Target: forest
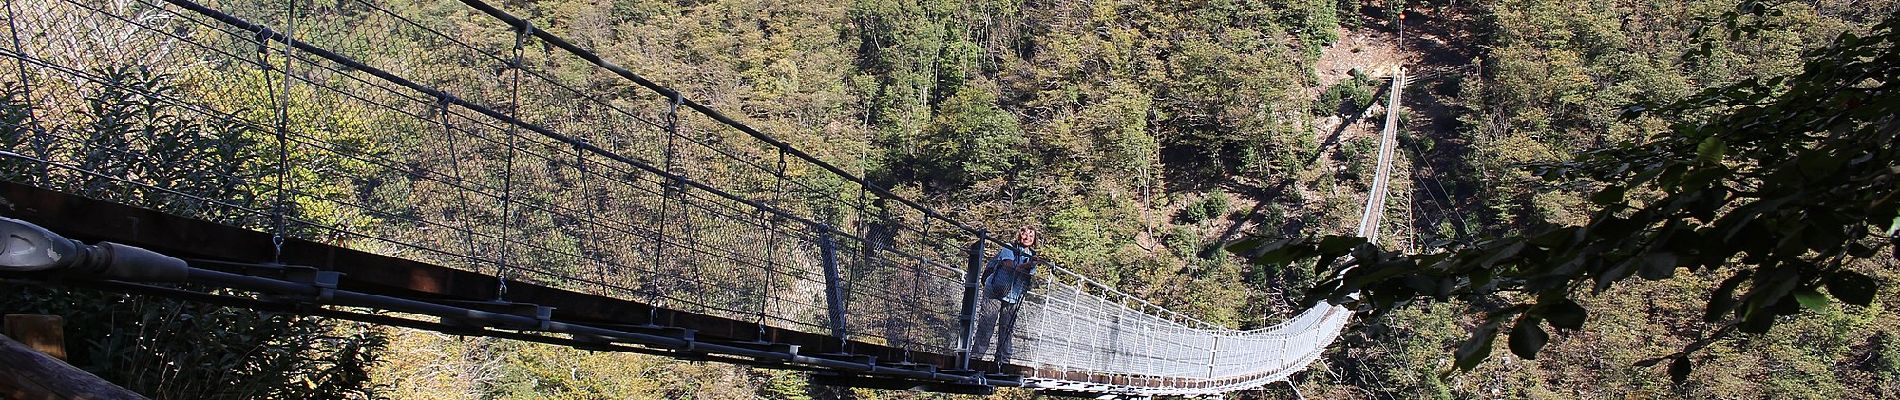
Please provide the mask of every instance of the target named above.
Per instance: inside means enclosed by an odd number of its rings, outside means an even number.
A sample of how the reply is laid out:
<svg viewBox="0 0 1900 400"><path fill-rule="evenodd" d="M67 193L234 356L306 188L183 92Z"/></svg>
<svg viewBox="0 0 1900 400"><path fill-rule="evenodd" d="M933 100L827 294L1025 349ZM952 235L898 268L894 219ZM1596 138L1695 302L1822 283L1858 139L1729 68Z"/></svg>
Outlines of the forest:
<svg viewBox="0 0 1900 400"><path fill-rule="evenodd" d="M1328 270L1311 257L1270 262L1231 243L1292 242L1351 233L1367 193L1390 75L1407 70L1398 152L1379 242L1354 249L1404 255L1499 254L1495 242L1638 215L1634 202L1673 198L1689 184L1616 184L1628 170L1598 171L1620 160L1680 153L1716 165L1768 165L1829 141L1777 144L1811 131L1769 132L1759 147L1698 139L1663 148L1679 134L1789 123L1754 113L1779 99L1834 99L1800 87L1835 48L1859 44L1887 75L1840 78L1867 88L1866 110L1894 110L1900 1L1404 0L1009 1L513 0L496 4L621 66L909 199L995 233L1042 226L1042 255L1093 280L1205 321L1240 330L1274 325L1328 294ZM339 86L374 92L359 102L271 71L300 61L169 13L155 0L4 0L12 44L0 59L0 149L146 182L135 189L98 177L7 160L0 177L89 196L136 199L140 206L360 249L521 276L587 276L649 301L703 282L657 283L648 275L704 275L707 281L764 279L663 263L645 271L592 271L566 256L618 261L654 257L633 249L589 247L618 222L674 214L710 239L743 244L779 239L732 233L717 211L622 208L603 200L686 196L660 179L612 183L612 166L543 140L521 161L499 143L440 141L437 131L502 132L433 99L411 99L347 78L357 71L303 68ZM1790 287L1774 315L1718 320L1710 301L1738 291L1733 264L1771 266L1754 257L1715 258L1709 268L1634 272L1641 280L1477 293L1403 289L1370 306L1321 360L1289 380L1233 398L1429 398L1698 398L1871 399L1900 397L1900 352L1895 238L1893 114L1853 114L1859 103L1842 107L1838 131L1871 132L1872 187L1843 202L1894 223L1826 220L1855 230L1828 267L1881 284L1858 295L1835 283ZM0 282L0 312L66 315L73 364L152 398L861 398L975 398L971 396L813 386L794 372L439 333L78 289ZM535 44L452 0L216 0L204 4L293 29L292 34L557 130L590 132L590 142L802 211L818 222L896 230L868 219L861 191L761 146L733 158L690 144L743 142L708 119L674 120L672 132L637 129L667 122L669 102ZM358 238L360 231L445 248L506 246L510 228L552 238L498 262L465 260ZM465 182L530 198L536 209L479 206L454 187ZM803 305L765 305L759 293L735 293L706 304L801 314ZM1547 319L1527 357L1515 328L1498 319L1519 314ZM919 253L956 254L924 243L951 230L884 234ZM289 221L208 205L205 197L287 212ZM1588 319L1527 306L1553 291ZM132 37L128 23L156 26L177 36ZM456 171L435 184L403 173L408 170ZM879 202L884 220L918 217ZM789 279L781 290L812 297L817 292ZM1839 164L1802 162L1807 171L1845 171ZM1003 390L989 398L1031 398L1029 391Z"/></svg>

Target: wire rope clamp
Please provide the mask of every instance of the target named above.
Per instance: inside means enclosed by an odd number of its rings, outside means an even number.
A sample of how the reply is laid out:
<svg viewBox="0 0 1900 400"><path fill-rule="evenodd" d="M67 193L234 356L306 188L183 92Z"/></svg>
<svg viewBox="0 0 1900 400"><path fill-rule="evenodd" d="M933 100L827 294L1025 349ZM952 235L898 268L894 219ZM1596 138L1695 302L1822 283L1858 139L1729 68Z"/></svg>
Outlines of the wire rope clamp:
<svg viewBox="0 0 1900 400"><path fill-rule="evenodd" d="M319 302L327 302L333 299L339 284L342 273L334 271L323 271L314 267L297 265L287 265L282 267L281 272L285 281L308 285L315 289L315 294L311 298Z"/></svg>
<svg viewBox="0 0 1900 400"><path fill-rule="evenodd" d="M527 38L533 35L534 30L533 23L526 19L520 19L514 45L515 54L513 60L509 63L509 67L516 69L522 68L523 62L521 52L524 49Z"/></svg>
<svg viewBox="0 0 1900 400"><path fill-rule="evenodd" d="M269 51L269 41L278 37L278 34L270 28L261 24L256 26L254 38L257 45L255 50L261 54L267 54ZM260 67L266 70L271 69L270 63L260 63Z"/></svg>
<svg viewBox="0 0 1900 400"><path fill-rule="evenodd" d="M614 338L610 337L584 333L570 333L569 337L577 343L573 348L594 351L618 351L617 343Z"/></svg>
<svg viewBox="0 0 1900 400"><path fill-rule="evenodd" d="M837 361L841 361L853 364L859 364L853 368L868 371L875 369L878 364L875 356L870 355L846 353L826 353L814 355L815 357L825 359Z"/></svg>
<svg viewBox="0 0 1900 400"><path fill-rule="evenodd" d="M798 355L801 346L797 344L759 341L709 341L708 343L773 353L777 354L779 359L788 360Z"/></svg>
<svg viewBox="0 0 1900 400"><path fill-rule="evenodd" d="M933 364L909 362L902 362L898 363L883 364L886 366L901 369L937 374L940 370L938 366Z"/></svg>
<svg viewBox="0 0 1900 400"><path fill-rule="evenodd" d="M1021 386L1023 383L1023 377L1019 375L995 373L983 374L985 381L991 385L1002 386Z"/></svg>
<svg viewBox="0 0 1900 400"><path fill-rule="evenodd" d="M553 307L529 303L522 303L502 301L480 301L446 300L442 304L466 308L490 313L503 314L521 317L533 318L536 322L531 325L507 323L477 318L465 319L457 319L456 323L467 325L543 331L547 331L551 329ZM450 318L444 318L445 322Z"/></svg>
<svg viewBox="0 0 1900 400"><path fill-rule="evenodd" d="M697 330L686 328L649 324L641 325L615 324L587 324L593 326L646 335L660 336L687 341L693 341L697 340Z"/></svg>

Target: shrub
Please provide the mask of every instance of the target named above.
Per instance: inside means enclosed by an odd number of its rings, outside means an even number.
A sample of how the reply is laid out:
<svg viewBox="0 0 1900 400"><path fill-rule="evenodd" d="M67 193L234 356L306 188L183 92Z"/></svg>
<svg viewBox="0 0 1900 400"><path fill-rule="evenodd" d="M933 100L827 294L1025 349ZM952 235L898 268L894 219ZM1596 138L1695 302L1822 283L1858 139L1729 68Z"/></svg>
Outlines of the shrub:
<svg viewBox="0 0 1900 400"><path fill-rule="evenodd" d="M1375 100L1374 95L1379 82L1356 69L1351 72L1351 77L1327 88L1313 104L1313 111L1315 115L1324 116L1356 112L1372 105Z"/></svg>

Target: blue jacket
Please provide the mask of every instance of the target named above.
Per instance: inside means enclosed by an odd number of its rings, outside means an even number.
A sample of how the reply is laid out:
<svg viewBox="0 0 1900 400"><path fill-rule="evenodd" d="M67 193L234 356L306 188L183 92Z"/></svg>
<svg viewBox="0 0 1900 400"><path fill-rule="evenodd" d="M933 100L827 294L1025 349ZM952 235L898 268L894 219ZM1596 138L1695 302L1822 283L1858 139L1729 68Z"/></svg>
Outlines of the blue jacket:
<svg viewBox="0 0 1900 400"><path fill-rule="evenodd" d="M1004 247L989 264L985 285L987 297L1011 304L1018 303L1030 286L1036 266L1030 262L1034 259L1034 250L1012 245ZM1006 267L1002 262L1007 260L1015 261L1018 266L1014 268Z"/></svg>

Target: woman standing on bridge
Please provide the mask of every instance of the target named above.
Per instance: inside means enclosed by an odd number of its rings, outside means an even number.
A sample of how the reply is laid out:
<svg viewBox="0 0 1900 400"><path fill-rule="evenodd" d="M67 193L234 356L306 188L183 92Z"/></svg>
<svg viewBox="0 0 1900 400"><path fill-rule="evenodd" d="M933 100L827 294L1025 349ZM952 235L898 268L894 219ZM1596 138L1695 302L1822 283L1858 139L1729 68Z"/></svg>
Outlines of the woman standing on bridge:
<svg viewBox="0 0 1900 400"><path fill-rule="evenodd" d="M1037 243L1038 231L1034 226L1023 226L1019 231L1014 244L1003 247L985 269L981 278L986 298L999 301L995 306L985 300L979 319L971 354L983 354L987 349L992 331L996 331L997 343L995 362L999 367L1008 362L1011 350L1012 334L1022 298L1032 284L1033 273L1040 260L1036 259L1034 249Z"/></svg>

